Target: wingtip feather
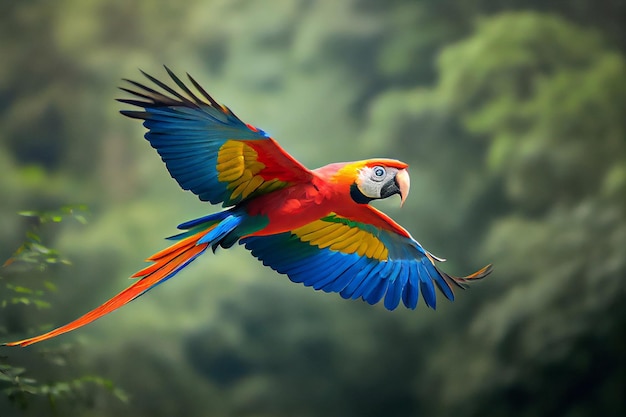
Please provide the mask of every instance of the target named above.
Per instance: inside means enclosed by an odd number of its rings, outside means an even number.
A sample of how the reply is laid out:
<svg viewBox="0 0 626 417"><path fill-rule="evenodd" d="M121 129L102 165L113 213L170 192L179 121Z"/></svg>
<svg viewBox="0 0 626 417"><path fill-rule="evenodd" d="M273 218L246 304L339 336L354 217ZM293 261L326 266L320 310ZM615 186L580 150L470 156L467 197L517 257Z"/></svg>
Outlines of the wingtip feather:
<svg viewBox="0 0 626 417"><path fill-rule="evenodd" d="M470 283L476 281L480 280L488 276L493 270L493 264L489 264L477 271L467 276L461 277L457 277L451 276L442 272L442 274L446 279L448 281L454 283L458 287L463 289L467 289Z"/></svg>

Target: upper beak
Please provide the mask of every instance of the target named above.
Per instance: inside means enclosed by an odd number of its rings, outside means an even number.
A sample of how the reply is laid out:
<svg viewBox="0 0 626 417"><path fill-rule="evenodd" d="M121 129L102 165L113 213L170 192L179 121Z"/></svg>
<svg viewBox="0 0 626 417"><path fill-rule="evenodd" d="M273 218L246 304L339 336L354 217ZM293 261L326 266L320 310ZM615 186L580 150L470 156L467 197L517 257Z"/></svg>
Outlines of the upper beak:
<svg viewBox="0 0 626 417"><path fill-rule="evenodd" d="M396 175L395 180L397 184L400 191L401 199L401 208L409 194L410 188L410 178L407 169L401 169Z"/></svg>

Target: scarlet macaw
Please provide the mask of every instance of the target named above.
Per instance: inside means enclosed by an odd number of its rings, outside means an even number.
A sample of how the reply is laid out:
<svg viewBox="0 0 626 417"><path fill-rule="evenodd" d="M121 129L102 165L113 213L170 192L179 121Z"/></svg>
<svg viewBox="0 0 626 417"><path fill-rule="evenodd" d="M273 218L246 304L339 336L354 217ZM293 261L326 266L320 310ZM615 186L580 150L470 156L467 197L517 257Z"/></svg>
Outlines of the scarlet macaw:
<svg viewBox="0 0 626 417"><path fill-rule="evenodd" d="M138 281L99 307L70 323L39 336L6 344L25 346L45 340L81 327L126 304L173 276L208 249L228 248L239 242L265 265L289 277L291 281L328 292L337 292L344 298L361 298L372 305L384 298L384 307L393 311L401 300L407 308L416 309L420 290L426 306L436 309L435 285L448 300L454 300L452 285L465 288L467 282L483 278L491 272L491 264L466 277L453 277L437 268L434 261L443 261L427 251L403 228L386 215L369 205L370 201L400 195L402 206L409 193L408 164L393 159L371 159L353 162L331 164L314 170L307 169L279 146L277 142L262 130L243 122L228 108L218 103L188 74L189 79L201 96L196 95L166 67L167 72L180 90L176 90L146 73L141 72L166 94L132 80L127 80L135 89L120 88L137 98L118 100L143 110L121 110L122 115L141 120L148 131L144 136L160 155L171 175L183 189L192 191L202 200L230 208L178 225L183 232L169 238L177 243L147 258L152 264L133 275Z"/></svg>

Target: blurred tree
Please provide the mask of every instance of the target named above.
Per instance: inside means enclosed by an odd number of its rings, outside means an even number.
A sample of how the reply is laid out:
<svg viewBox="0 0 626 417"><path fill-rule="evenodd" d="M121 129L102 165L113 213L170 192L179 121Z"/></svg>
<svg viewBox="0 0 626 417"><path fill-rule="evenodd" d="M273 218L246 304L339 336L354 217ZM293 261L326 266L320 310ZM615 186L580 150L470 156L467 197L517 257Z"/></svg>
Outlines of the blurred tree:
<svg viewBox="0 0 626 417"><path fill-rule="evenodd" d="M431 404L438 415L587 415L591 413L614 415L616 405L624 406L618 386L625 371L619 352L624 340L625 310L620 301L624 283L615 278L626 276L626 262L621 252L626 245L626 216L624 211L626 190L626 132L623 112L626 102L626 64L622 55L605 46L600 37L555 17L529 13L510 13L481 21L473 36L444 50L440 60L440 81L434 90L396 93L407 109L396 113L394 140L416 148L421 170L436 178L441 201L457 198L453 192L470 199L468 203L447 208L437 215L456 218L461 224L489 224L484 253L497 261L499 274L489 287L493 300L478 309L474 324L464 338L456 338L441 351L442 357L471 357L466 366L447 372L441 369L438 399ZM485 218L483 201L501 202L503 213L496 218L492 209ZM455 149L456 156L433 152L435 145ZM406 142L418 125L425 134L418 141ZM554 387L549 397L539 397L546 386ZM592 325L601 317L613 317L603 325ZM480 162L486 149L487 167ZM458 252L475 253L460 246Z"/></svg>

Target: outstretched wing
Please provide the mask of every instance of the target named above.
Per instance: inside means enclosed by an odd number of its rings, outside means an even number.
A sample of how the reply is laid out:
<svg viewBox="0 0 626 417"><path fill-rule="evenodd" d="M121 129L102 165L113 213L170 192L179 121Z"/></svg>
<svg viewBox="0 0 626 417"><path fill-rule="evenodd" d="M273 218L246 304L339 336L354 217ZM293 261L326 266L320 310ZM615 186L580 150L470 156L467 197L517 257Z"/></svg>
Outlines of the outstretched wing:
<svg viewBox="0 0 626 417"><path fill-rule="evenodd" d="M180 90L176 90L146 73L141 72L164 92L160 92L138 82L127 80L135 89L120 88L139 99L121 99L117 101L143 108L138 111L122 110L121 113L129 117L144 120L144 125L148 130L145 137L160 155L171 175L183 189L192 191L203 201L208 201L214 204L221 203L225 206L234 205L246 199L276 190L296 183L309 181L314 174L293 158L263 131L243 122L225 106L218 103L188 74L189 79L201 97L194 93L175 75L165 66L169 75Z"/></svg>
<svg viewBox="0 0 626 417"><path fill-rule="evenodd" d="M466 277L453 277L435 267L436 258L430 254L402 228L376 209L363 205L358 214L349 218L332 214L292 231L268 236L252 236L241 240L246 248L266 265L280 273L288 275L291 280L327 292L337 292L344 298L361 298L371 304L378 303L384 296L384 307L393 311L401 300L407 308L416 309L420 291L427 307L436 308L435 286L450 300L454 300L453 285L464 289L467 283L484 277L491 272L491 264Z"/></svg>

